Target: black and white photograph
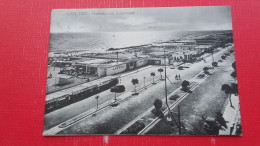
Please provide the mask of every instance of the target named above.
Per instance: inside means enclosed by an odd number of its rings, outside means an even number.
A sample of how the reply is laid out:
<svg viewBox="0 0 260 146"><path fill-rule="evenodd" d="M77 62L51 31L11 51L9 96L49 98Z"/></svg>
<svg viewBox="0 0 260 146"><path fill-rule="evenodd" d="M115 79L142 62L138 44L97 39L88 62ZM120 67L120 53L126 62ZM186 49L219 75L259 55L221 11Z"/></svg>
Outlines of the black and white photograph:
<svg viewBox="0 0 260 146"><path fill-rule="evenodd" d="M169 7L147 8L118 8L96 9L52 9L51 18L48 61L47 83L43 132L44 136L96 135L206 135L242 136L242 130L235 57L235 52L233 40L231 9L229 6L202 6L198 7Z"/></svg>

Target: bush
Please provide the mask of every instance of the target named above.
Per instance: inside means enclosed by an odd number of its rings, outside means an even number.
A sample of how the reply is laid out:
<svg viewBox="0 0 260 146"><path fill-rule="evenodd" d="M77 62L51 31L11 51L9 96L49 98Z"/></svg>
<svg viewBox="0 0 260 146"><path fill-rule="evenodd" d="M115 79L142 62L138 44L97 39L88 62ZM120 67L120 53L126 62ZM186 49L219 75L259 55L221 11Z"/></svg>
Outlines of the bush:
<svg viewBox="0 0 260 146"><path fill-rule="evenodd" d="M209 67L204 67L203 70L206 71L210 69Z"/></svg>
<svg viewBox="0 0 260 146"><path fill-rule="evenodd" d="M236 63L234 61L232 64L233 69L236 70Z"/></svg>
<svg viewBox="0 0 260 146"><path fill-rule="evenodd" d="M136 134L140 131L145 127L145 124L142 122L138 121L136 122L128 128L127 129L126 133L127 131L127 134Z"/></svg>
<svg viewBox="0 0 260 146"><path fill-rule="evenodd" d="M218 63L217 62L213 62L212 65L212 66L217 67L218 65Z"/></svg>
<svg viewBox="0 0 260 146"><path fill-rule="evenodd" d="M184 88L188 88L186 87L191 83L188 81L184 80L182 83L182 87Z"/></svg>
<svg viewBox="0 0 260 146"><path fill-rule="evenodd" d="M209 71L208 70L204 70L204 73L208 75L210 75Z"/></svg>
<svg viewBox="0 0 260 146"><path fill-rule="evenodd" d="M160 109L162 106L162 100L158 99L155 99L154 103L153 104L156 109Z"/></svg>
<svg viewBox="0 0 260 146"><path fill-rule="evenodd" d="M180 96L177 94L175 94L168 99L170 100L177 100Z"/></svg>
<svg viewBox="0 0 260 146"><path fill-rule="evenodd" d="M206 74L202 73L197 76L200 78L206 77L205 76L205 75Z"/></svg>
<svg viewBox="0 0 260 146"><path fill-rule="evenodd" d="M237 77L236 71L233 71L231 74L232 77L235 78Z"/></svg>

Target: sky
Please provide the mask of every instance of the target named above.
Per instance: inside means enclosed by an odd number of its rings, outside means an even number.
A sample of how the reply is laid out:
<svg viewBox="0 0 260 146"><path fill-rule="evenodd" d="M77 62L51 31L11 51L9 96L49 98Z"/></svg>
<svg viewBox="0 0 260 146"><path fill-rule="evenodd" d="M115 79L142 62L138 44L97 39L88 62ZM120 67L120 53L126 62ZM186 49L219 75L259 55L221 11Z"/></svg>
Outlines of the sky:
<svg viewBox="0 0 260 146"><path fill-rule="evenodd" d="M231 11L230 7L226 6L206 6L202 7L175 7L153 8L125 8L103 9L56 9L52 10L51 23L51 33L62 33L69 32L73 33L78 32L116 32L139 31L195 31L218 30L232 30L232 26Z"/></svg>

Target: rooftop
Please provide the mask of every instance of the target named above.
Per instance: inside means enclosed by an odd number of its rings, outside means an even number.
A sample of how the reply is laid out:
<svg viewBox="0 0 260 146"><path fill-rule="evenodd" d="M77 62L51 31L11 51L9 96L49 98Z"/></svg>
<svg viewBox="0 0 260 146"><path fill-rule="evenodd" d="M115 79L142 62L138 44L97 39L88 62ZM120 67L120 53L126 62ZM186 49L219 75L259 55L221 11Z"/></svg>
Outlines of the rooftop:
<svg viewBox="0 0 260 146"><path fill-rule="evenodd" d="M90 59L83 61L77 63L84 64L102 64L110 61L112 60L104 59Z"/></svg>

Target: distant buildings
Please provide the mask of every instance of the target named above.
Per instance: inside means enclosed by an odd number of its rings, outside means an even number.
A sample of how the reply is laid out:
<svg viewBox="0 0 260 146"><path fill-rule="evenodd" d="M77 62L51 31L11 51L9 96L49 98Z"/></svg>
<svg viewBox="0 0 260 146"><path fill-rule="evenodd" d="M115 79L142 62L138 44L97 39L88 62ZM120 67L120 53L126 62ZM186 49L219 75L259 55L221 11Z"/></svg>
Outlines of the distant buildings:
<svg viewBox="0 0 260 146"><path fill-rule="evenodd" d="M182 62L192 62L204 59L201 56L210 49L225 46L225 44L232 43L232 34L220 34L218 35L214 35L202 36L194 38L183 39L173 40L165 42L136 46L127 47L123 48L109 48L106 52L102 53L95 53L88 51L81 52L73 51L75 52L55 53L51 53L48 64L54 66L65 68L68 68L68 66L72 66L71 75L76 76L81 75L102 77L112 75L118 74L126 71L135 69L142 66L149 65L168 65L179 64Z"/></svg>
<svg viewBox="0 0 260 146"><path fill-rule="evenodd" d="M148 63L147 59L143 58L134 58L123 62L115 60L105 59L98 59L90 58L92 59L88 59L85 61L79 62L75 64L77 73L78 72L82 72L83 74L90 75L95 75L99 77L102 77L117 74L125 71L134 69L145 65ZM103 58L105 58L104 55ZM109 58L108 56L107 58Z"/></svg>

